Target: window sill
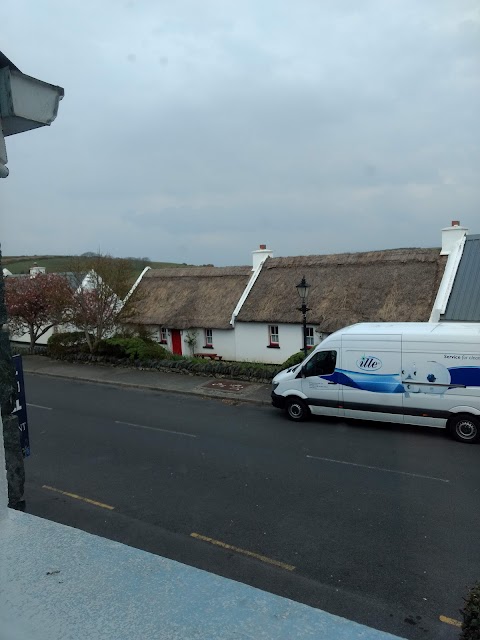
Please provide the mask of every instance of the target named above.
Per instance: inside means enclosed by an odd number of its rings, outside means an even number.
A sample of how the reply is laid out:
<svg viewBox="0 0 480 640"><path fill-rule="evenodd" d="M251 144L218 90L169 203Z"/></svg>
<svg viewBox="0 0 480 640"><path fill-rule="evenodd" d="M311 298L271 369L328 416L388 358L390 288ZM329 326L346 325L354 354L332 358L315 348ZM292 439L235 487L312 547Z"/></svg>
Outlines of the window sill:
<svg viewBox="0 0 480 640"><path fill-rule="evenodd" d="M267 345L267 348L279 349L280 347L280 345L278 344L269 344L271 345Z"/></svg>
<svg viewBox="0 0 480 640"><path fill-rule="evenodd" d="M160 343L158 344L164 345L168 344L166 340L162 340L158 342Z"/></svg>
<svg viewBox="0 0 480 640"><path fill-rule="evenodd" d="M213 345L204 345L203 348L206 349L212 349L214 348Z"/></svg>

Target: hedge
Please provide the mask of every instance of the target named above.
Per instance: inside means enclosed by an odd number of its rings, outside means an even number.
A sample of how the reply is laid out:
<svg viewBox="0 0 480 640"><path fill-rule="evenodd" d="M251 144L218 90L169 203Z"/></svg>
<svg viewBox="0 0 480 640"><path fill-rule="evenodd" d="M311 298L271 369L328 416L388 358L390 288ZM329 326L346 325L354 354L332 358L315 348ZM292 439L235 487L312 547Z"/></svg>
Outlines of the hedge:
<svg viewBox="0 0 480 640"><path fill-rule="evenodd" d="M138 360L145 361L153 359L169 359L170 353L157 343L149 339L137 337L113 337L108 339L101 341L97 349L97 354L102 355L113 356L121 358L127 357L131 360Z"/></svg>
<svg viewBox="0 0 480 640"><path fill-rule="evenodd" d="M287 359L281 366L282 369L286 369L294 366L302 362L305 358L304 352L302 351L301 351L294 354Z"/></svg>
<svg viewBox="0 0 480 640"><path fill-rule="evenodd" d="M111 356L119 358L128 358L131 360L147 360L155 358L166 359L173 356L162 347L151 339L138 337L115 336L100 341L95 353L98 355ZM87 343L85 333L81 331L58 333L51 336L48 341L48 355L55 357L90 352Z"/></svg>
<svg viewBox="0 0 480 640"><path fill-rule="evenodd" d="M62 332L53 334L48 340L47 347L48 355L55 357L67 354L75 354L75 353L87 351L88 347L85 333L82 331L77 331L73 332Z"/></svg>
<svg viewBox="0 0 480 640"><path fill-rule="evenodd" d="M169 372L173 371L188 375L202 375L223 378L232 378L246 381L251 380L267 383L271 381L281 367L267 364L214 361L209 362L204 360L183 358L177 359L158 359L154 358L141 360L137 358L120 358L113 355L103 355L81 352L76 354L68 353L58 355L54 358L65 361L111 365L109 366L131 367Z"/></svg>

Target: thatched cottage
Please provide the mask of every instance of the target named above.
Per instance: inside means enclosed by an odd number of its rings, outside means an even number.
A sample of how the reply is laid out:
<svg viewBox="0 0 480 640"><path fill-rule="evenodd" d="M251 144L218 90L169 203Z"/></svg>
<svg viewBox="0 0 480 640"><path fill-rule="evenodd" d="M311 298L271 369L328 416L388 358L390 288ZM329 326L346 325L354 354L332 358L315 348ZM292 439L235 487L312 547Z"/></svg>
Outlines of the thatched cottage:
<svg viewBox="0 0 480 640"><path fill-rule="evenodd" d="M303 276L309 284L307 342L311 346L318 344L323 336L350 324L369 321L428 321L443 274L446 261L438 249L397 249L362 253L316 256L303 256L267 259L257 280L236 318L237 351L241 350L247 359L261 355L262 361L282 362L293 353L302 349L303 341L301 315L297 309L299 301L295 287Z"/></svg>
<svg viewBox="0 0 480 640"><path fill-rule="evenodd" d="M237 359L234 331L231 322L232 313L247 286L252 274L251 267L196 267L153 269L146 272L139 286L141 303L138 315L132 321L136 324L148 327L154 338L174 353L188 355L195 353L215 353L229 360Z"/></svg>
<svg viewBox="0 0 480 640"><path fill-rule="evenodd" d="M467 292L480 286L480 236L466 236L467 230L456 222L442 231L442 248L430 249L420 248L387 250L345 254L284 257L275 258L265 245L253 253L253 267L195 267L153 270L146 273L140 285L142 304L135 322L149 327L156 339L175 353L217 354L225 359L280 363L303 347L303 330L296 285L304 276L309 284L307 342L312 347L319 343L325 335L349 324L368 321L431 321L457 319L480 321L480 301L476 306Z"/></svg>

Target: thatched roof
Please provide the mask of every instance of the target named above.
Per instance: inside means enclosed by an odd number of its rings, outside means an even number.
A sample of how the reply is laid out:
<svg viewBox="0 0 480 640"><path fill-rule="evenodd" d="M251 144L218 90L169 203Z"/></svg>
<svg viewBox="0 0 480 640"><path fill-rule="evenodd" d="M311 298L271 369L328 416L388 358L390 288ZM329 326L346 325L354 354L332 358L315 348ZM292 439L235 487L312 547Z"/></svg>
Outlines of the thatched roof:
<svg viewBox="0 0 480 640"><path fill-rule="evenodd" d="M368 321L428 321L445 266L446 257L440 256L440 249L418 249L414 248L331 255L268 258L251 292L237 317L237 321L275 323L301 323L300 302L295 287L304 276L311 286L308 299L308 323L317 325L319 331L330 332L353 323Z"/></svg>
<svg viewBox="0 0 480 640"><path fill-rule="evenodd" d="M252 273L251 267L189 267L177 268L152 269L145 274L138 288L138 313L128 321L137 324L152 324L177 329L184 329L200 327L221 329L231 328L230 321L233 311L245 288Z"/></svg>

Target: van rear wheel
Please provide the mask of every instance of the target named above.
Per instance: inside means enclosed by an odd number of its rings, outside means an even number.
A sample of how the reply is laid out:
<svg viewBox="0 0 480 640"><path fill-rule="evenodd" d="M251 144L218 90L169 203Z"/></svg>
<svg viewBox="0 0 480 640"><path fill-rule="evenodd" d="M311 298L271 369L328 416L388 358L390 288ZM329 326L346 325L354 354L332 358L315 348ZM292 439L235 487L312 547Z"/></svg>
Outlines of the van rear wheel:
<svg viewBox="0 0 480 640"><path fill-rule="evenodd" d="M449 430L452 437L458 441L468 443L480 442L480 421L478 418L471 415L463 414L459 414L449 419Z"/></svg>
<svg viewBox="0 0 480 640"><path fill-rule="evenodd" d="M307 405L302 399L295 397L291 397L287 399L285 407L288 418L293 421L298 422L304 421L308 419L310 415L310 412Z"/></svg>

